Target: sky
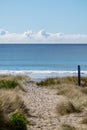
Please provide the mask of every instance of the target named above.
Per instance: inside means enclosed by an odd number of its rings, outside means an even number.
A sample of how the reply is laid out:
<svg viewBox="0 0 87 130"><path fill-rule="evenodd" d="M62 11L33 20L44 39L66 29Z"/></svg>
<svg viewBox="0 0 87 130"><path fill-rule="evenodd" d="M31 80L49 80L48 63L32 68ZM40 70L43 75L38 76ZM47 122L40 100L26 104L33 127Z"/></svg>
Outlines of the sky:
<svg viewBox="0 0 87 130"><path fill-rule="evenodd" d="M87 0L0 0L0 43L87 43Z"/></svg>

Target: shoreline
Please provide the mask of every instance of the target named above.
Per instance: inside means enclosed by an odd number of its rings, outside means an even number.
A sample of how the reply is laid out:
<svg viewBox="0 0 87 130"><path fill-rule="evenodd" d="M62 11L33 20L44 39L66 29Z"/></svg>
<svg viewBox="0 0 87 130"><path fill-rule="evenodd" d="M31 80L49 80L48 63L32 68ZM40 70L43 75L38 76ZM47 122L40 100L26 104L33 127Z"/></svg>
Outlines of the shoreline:
<svg viewBox="0 0 87 130"><path fill-rule="evenodd" d="M4 75L13 75L11 76L18 75L24 75L30 77L35 80L37 81L38 80L42 80L47 78L51 78L60 77L61 78L62 77L73 76L77 76L78 74L78 72L76 71L63 71L49 70L0 70L0 74L1 76ZM81 75L82 77L86 77L87 75L87 71L81 71Z"/></svg>

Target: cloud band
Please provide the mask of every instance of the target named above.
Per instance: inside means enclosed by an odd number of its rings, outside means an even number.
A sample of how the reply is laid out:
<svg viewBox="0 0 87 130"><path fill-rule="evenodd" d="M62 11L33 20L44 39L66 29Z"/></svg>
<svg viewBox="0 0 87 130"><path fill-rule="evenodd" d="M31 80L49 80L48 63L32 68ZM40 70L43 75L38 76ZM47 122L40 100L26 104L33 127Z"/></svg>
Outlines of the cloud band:
<svg viewBox="0 0 87 130"><path fill-rule="evenodd" d="M43 30L37 31L39 32L34 32L31 30L25 31L27 32L19 33L11 33L3 29L1 29L0 32L0 43L87 43L87 34L72 34L56 33L50 33Z"/></svg>

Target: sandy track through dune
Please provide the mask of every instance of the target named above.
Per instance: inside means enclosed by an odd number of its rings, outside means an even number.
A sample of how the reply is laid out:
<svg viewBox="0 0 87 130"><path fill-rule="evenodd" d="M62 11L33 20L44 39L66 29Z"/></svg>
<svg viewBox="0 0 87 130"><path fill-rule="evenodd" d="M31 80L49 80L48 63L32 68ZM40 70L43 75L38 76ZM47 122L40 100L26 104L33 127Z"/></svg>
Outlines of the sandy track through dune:
<svg viewBox="0 0 87 130"><path fill-rule="evenodd" d="M69 124L78 127L76 126L80 127L79 123L81 120L81 118L78 118L82 116L82 114L77 115L76 113L69 115L68 115L61 117L56 114L55 110L56 106L58 103L59 102L63 99L65 98L63 96L59 96L55 94L57 93L53 90L48 89L43 87L38 87L35 83L34 81L22 81L22 83L25 89L26 89L26 93L23 94L23 98L25 103L29 109L30 116L29 117L29 130L59 130L59 126L64 123L68 123ZM82 127L82 124L81 125Z"/></svg>
<svg viewBox="0 0 87 130"><path fill-rule="evenodd" d="M26 81L28 82L23 81L23 83L27 92L24 96L25 102L29 107L31 116L29 117L30 125L30 129L33 130L57 130L57 124L59 124L59 120L55 113L55 108L58 102L62 96L57 96L54 91L50 91L50 90L43 87L40 87L36 86L34 82L32 81Z"/></svg>

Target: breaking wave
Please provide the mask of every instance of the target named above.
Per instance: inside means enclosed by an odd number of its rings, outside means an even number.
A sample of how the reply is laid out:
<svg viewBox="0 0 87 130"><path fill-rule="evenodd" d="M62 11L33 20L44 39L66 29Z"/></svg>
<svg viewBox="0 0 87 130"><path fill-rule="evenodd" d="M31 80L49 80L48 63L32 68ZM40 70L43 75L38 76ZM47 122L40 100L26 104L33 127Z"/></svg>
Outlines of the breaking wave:
<svg viewBox="0 0 87 130"><path fill-rule="evenodd" d="M25 75L29 76L34 79L36 80L40 80L50 77L58 77L73 76L77 76L77 73L79 72L75 71L56 71L52 70L54 71L46 70L0 70L0 75ZM81 75L83 76L87 76L87 71L81 71Z"/></svg>

